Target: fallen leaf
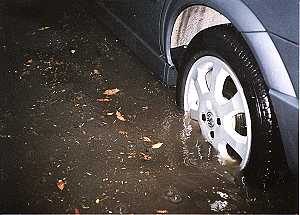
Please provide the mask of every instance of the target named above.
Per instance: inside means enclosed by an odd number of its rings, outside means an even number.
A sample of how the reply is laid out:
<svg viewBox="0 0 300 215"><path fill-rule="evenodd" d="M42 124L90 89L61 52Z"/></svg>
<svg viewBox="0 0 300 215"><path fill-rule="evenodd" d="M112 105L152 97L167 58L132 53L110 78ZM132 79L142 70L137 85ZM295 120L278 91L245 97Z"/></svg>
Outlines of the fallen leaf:
<svg viewBox="0 0 300 215"><path fill-rule="evenodd" d="M58 180L57 185L57 187L61 190L63 190L65 186L65 184L63 180Z"/></svg>
<svg viewBox="0 0 300 215"><path fill-rule="evenodd" d="M164 143L159 143L161 142L157 143L153 145L152 146L153 149L157 149L161 147L163 144Z"/></svg>
<svg viewBox="0 0 300 215"><path fill-rule="evenodd" d="M106 91L102 94L109 96L111 96L116 94L121 91L117 88L113 89L111 89L105 90Z"/></svg>
<svg viewBox="0 0 300 215"><path fill-rule="evenodd" d="M162 214L168 213L168 211L166 210L162 210L160 209L156 211L157 213Z"/></svg>
<svg viewBox="0 0 300 215"><path fill-rule="evenodd" d="M109 116L111 116L115 113L111 112L108 112L107 115Z"/></svg>
<svg viewBox="0 0 300 215"><path fill-rule="evenodd" d="M120 130L118 133L123 135L127 135L128 133L128 132Z"/></svg>
<svg viewBox="0 0 300 215"><path fill-rule="evenodd" d="M96 100L98 102L110 102L111 100L112 99L105 98L101 98Z"/></svg>
<svg viewBox="0 0 300 215"><path fill-rule="evenodd" d="M141 152L140 155L142 155L144 160L147 161L151 160L152 159L151 156Z"/></svg>
<svg viewBox="0 0 300 215"><path fill-rule="evenodd" d="M77 207L76 209L75 207L74 214L79 215L80 215L80 211Z"/></svg>
<svg viewBox="0 0 300 215"><path fill-rule="evenodd" d="M126 121L126 119L122 116L121 112L117 111L116 114L117 118L121 121Z"/></svg>
<svg viewBox="0 0 300 215"><path fill-rule="evenodd" d="M150 138L146 137L143 137L143 141L146 142L152 142Z"/></svg>

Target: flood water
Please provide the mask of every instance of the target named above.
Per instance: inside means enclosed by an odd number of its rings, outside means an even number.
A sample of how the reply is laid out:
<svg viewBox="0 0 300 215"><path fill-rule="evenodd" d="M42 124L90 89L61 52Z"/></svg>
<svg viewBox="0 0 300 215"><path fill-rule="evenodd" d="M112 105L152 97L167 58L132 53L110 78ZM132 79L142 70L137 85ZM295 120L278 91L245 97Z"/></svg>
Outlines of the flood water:
<svg viewBox="0 0 300 215"><path fill-rule="evenodd" d="M65 1L64 3L53 1L35 5L34 8L1 4L0 42L1 46L0 141L0 213L7 213L298 213L298 181L291 180L284 184L278 184L268 191L248 185L235 166L220 164L216 151L200 135L197 123L190 121L175 105L175 89L164 87L125 45L84 9L84 1ZM116 95L108 96L103 95L106 89L120 89ZM57 184L60 179L65 186L60 190ZM117 118L116 112L120 112L123 118ZM108 97L108 101L99 100Z"/></svg>

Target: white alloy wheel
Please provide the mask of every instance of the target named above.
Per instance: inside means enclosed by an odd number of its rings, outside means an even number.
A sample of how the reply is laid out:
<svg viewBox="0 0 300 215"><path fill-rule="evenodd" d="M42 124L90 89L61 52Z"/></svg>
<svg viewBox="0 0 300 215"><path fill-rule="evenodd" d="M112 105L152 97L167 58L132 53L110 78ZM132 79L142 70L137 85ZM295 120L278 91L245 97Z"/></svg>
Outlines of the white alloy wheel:
<svg viewBox="0 0 300 215"><path fill-rule="evenodd" d="M236 152L240 159L240 169L244 169L250 157L251 141L251 121L250 114L243 88L235 73L226 62L215 56L203 56L196 61L192 66L188 74L185 87L184 96L184 110L190 113L192 119L198 121L202 134L208 142L212 144L215 149L217 149L222 157L228 156L228 146Z"/></svg>

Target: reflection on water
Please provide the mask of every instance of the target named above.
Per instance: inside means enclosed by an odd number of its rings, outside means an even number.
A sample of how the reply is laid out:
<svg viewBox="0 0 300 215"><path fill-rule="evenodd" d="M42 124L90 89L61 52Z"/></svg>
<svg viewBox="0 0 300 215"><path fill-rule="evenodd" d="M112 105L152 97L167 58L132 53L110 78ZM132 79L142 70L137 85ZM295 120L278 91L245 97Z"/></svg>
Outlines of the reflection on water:
<svg viewBox="0 0 300 215"><path fill-rule="evenodd" d="M239 170L239 164L232 159L228 159L220 158L219 154L215 151L211 145L204 140L200 133L200 129L198 124L190 119L189 115L186 113L182 120L183 127L180 133L180 137L182 154L182 162L187 169L182 168L178 171L184 171L184 177L182 173L177 174L181 181L177 186L185 187L186 190L192 190L196 195L194 198L196 206L204 212L208 209L212 212L238 212L245 213L261 211L264 212L274 212L283 210L281 205L286 205L287 210L293 211L293 206L295 203L296 192L292 193L294 182L293 185L285 184L274 187L270 190L264 190L257 187L253 187L246 183L245 176L243 176ZM285 202L284 196L288 196L293 202Z"/></svg>

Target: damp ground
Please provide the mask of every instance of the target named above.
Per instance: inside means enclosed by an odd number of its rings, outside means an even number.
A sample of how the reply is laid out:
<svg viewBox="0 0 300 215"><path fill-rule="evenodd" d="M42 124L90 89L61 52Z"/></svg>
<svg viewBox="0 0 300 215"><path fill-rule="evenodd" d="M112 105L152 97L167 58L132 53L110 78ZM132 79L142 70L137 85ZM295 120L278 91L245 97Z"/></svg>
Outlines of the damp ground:
<svg viewBox="0 0 300 215"><path fill-rule="evenodd" d="M0 42L1 46L0 117L0 212L5 213L298 213L298 181L291 181L277 185L268 191L246 185L235 166L223 165L218 161L217 153L200 135L197 123L190 121L175 105L175 89L163 86L147 67L114 35L85 9L85 1L47 1L29 8L25 5L1 4ZM111 96L102 94L108 89L119 89L117 93Z"/></svg>

